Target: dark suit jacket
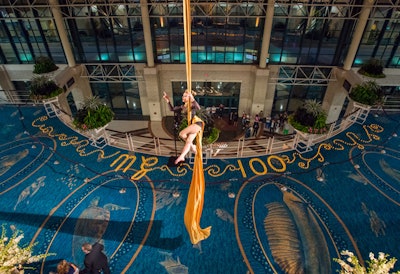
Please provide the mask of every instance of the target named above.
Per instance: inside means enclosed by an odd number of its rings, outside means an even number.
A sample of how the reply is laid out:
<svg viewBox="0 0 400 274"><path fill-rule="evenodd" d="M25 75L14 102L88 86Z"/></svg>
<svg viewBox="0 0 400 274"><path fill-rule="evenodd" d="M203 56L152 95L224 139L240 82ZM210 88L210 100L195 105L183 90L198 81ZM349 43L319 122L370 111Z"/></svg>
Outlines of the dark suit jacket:
<svg viewBox="0 0 400 274"><path fill-rule="evenodd" d="M110 274L110 269L109 269L107 256L102 252L104 248L104 246L103 245L99 243L95 243L92 247L92 251L85 256L84 262L85 268L79 273L84 274L96 274L101 273L102 270L104 274Z"/></svg>

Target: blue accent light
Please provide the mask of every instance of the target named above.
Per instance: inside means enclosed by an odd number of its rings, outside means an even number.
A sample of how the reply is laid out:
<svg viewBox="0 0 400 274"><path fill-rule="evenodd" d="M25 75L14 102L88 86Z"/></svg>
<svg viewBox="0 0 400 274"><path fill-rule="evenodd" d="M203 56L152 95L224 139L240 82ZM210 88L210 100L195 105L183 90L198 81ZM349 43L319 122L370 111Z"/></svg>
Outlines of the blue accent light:
<svg viewBox="0 0 400 274"><path fill-rule="evenodd" d="M32 62L33 60L33 58L31 54L29 53L25 54L20 54L19 57L22 62Z"/></svg>
<svg viewBox="0 0 400 274"><path fill-rule="evenodd" d="M241 53L234 53L234 61L237 62L243 62L243 54Z"/></svg>
<svg viewBox="0 0 400 274"><path fill-rule="evenodd" d="M272 63L276 63L280 62L280 55L278 54L271 54L270 57L270 61L274 62Z"/></svg>
<svg viewBox="0 0 400 274"><path fill-rule="evenodd" d="M399 57L393 57L392 60L392 64L396 65L397 67L399 65L400 59Z"/></svg>
<svg viewBox="0 0 400 274"><path fill-rule="evenodd" d="M135 52L134 57L135 55L135 61L138 62L145 62L147 61L146 56L146 54L144 53L139 53Z"/></svg>
<svg viewBox="0 0 400 274"><path fill-rule="evenodd" d="M355 65L362 65L363 64L362 60L358 59L355 59L354 64Z"/></svg>
<svg viewBox="0 0 400 274"><path fill-rule="evenodd" d="M97 60L103 61L107 61L111 58L110 57L108 53L103 53L101 54L100 54L98 59Z"/></svg>
<svg viewBox="0 0 400 274"><path fill-rule="evenodd" d="M198 52L196 53L197 63L202 63L206 60L206 56L205 52Z"/></svg>

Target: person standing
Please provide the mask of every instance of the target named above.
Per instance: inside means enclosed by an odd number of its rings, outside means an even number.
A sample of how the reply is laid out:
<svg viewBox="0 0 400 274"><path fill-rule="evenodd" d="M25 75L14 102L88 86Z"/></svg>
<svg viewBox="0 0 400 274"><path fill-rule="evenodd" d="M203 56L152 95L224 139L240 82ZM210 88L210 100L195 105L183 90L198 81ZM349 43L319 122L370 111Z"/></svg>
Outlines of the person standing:
<svg viewBox="0 0 400 274"><path fill-rule="evenodd" d="M269 116L267 116L265 122L265 128L269 130L271 126L271 117Z"/></svg>
<svg viewBox="0 0 400 274"><path fill-rule="evenodd" d="M92 274L96 273L96 274L100 273L109 274L111 273L108 265L108 261L107 257L103 252L104 246L97 242L96 243L92 245L88 243L84 243L82 246L82 250L86 255L85 254L84 265L84 269L79 272L81 274Z"/></svg>
<svg viewBox="0 0 400 274"><path fill-rule="evenodd" d="M211 107L212 117L215 118L216 117L216 113L217 109L214 105Z"/></svg>
<svg viewBox="0 0 400 274"><path fill-rule="evenodd" d="M236 112L234 112L233 117L233 125L236 126L237 126L238 122L238 113Z"/></svg>
<svg viewBox="0 0 400 274"><path fill-rule="evenodd" d="M224 111L224 105L222 104L220 104L218 110L218 118L221 119L222 119Z"/></svg>
<svg viewBox="0 0 400 274"><path fill-rule="evenodd" d="M253 137L257 137L259 126L260 118L258 114L256 114L254 119L253 128Z"/></svg>
<svg viewBox="0 0 400 274"><path fill-rule="evenodd" d="M258 115L259 115L260 121L260 122L264 123L265 122L264 118L265 119L263 111L261 110Z"/></svg>
<svg viewBox="0 0 400 274"><path fill-rule="evenodd" d="M233 114L234 116L233 111L230 111L229 114L229 125L232 125L233 123Z"/></svg>
<svg viewBox="0 0 400 274"><path fill-rule="evenodd" d="M249 139L252 133L252 127L250 126L250 122L246 122L245 129L245 136L246 140L248 137Z"/></svg>
<svg viewBox="0 0 400 274"><path fill-rule="evenodd" d="M246 120L247 114L244 112L243 111L241 120L243 131L245 129L246 125Z"/></svg>
<svg viewBox="0 0 400 274"><path fill-rule="evenodd" d="M257 139L259 127L259 123L258 122L254 122L253 125L253 137L256 137Z"/></svg>
<svg viewBox="0 0 400 274"><path fill-rule="evenodd" d="M274 119L271 120L270 129L270 133L273 133L275 130L276 124L276 120Z"/></svg>
<svg viewBox="0 0 400 274"><path fill-rule="evenodd" d="M232 125L233 124L233 120L234 114L232 111L230 111L229 116L229 125Z"/></svg>

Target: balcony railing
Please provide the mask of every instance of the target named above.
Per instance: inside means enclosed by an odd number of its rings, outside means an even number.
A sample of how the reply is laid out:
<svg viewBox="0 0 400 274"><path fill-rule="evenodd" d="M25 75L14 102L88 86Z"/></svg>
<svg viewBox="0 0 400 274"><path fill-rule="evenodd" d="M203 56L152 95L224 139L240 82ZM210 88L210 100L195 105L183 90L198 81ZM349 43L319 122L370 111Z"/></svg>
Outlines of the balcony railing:
<svg viewBox="0 0 400 274"><path fill-rule="evenodd" d="M329 131L325 134L307 134L299 133L287 135L275 135L271 137L251 138L247 139L243 137L236 141L224 142L220 142L204 146L203 149L208 158L220 159L250 157L282 153L288 151L295 150L300 153L310 151L315 144L320 143L342 132L355 123L363 123L364 119L360 119L368 115L369 111L356 106L352 113L346 117L331 124ZM51 117L56 117L64 124L91 141L91 145L99 148L103 148L108 145L131 151L145 154L170 157L175 156L180 152L183 147L183 142L170 138L166 138L139 136L131 132L121 132L104 128L97 130L80 131L75 128L73 124L73 118L59 107L57 100L53 100L41 102L36 102L30 99L28 93L24 94L17 93L7 96L7 100L2 100L2 104L43 104L48 116Z"/></svg>

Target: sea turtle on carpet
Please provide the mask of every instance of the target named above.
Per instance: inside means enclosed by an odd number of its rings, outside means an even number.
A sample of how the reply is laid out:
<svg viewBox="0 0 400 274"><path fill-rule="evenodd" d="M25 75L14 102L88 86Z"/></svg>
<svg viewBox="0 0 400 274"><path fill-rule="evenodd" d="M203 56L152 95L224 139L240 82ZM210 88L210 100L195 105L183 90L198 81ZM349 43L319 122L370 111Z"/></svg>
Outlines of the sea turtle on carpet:
<svg viewBox="0 0 400 274"><path fill-rule="evenodd" d="M104 234L108 226L110 218L110 211L121 210L126 210L130 208L126 207L123 207L112 203L108 203L101 207L99 205L100 197L96 197L91 200L89 205L81 214L78 218L75 225L74 234L72 242L72 252L74 260L78 264L83 262L83 257L84 255L81 249L82 244L87 243L93 244L96 242L101 242Z"/></svg>

